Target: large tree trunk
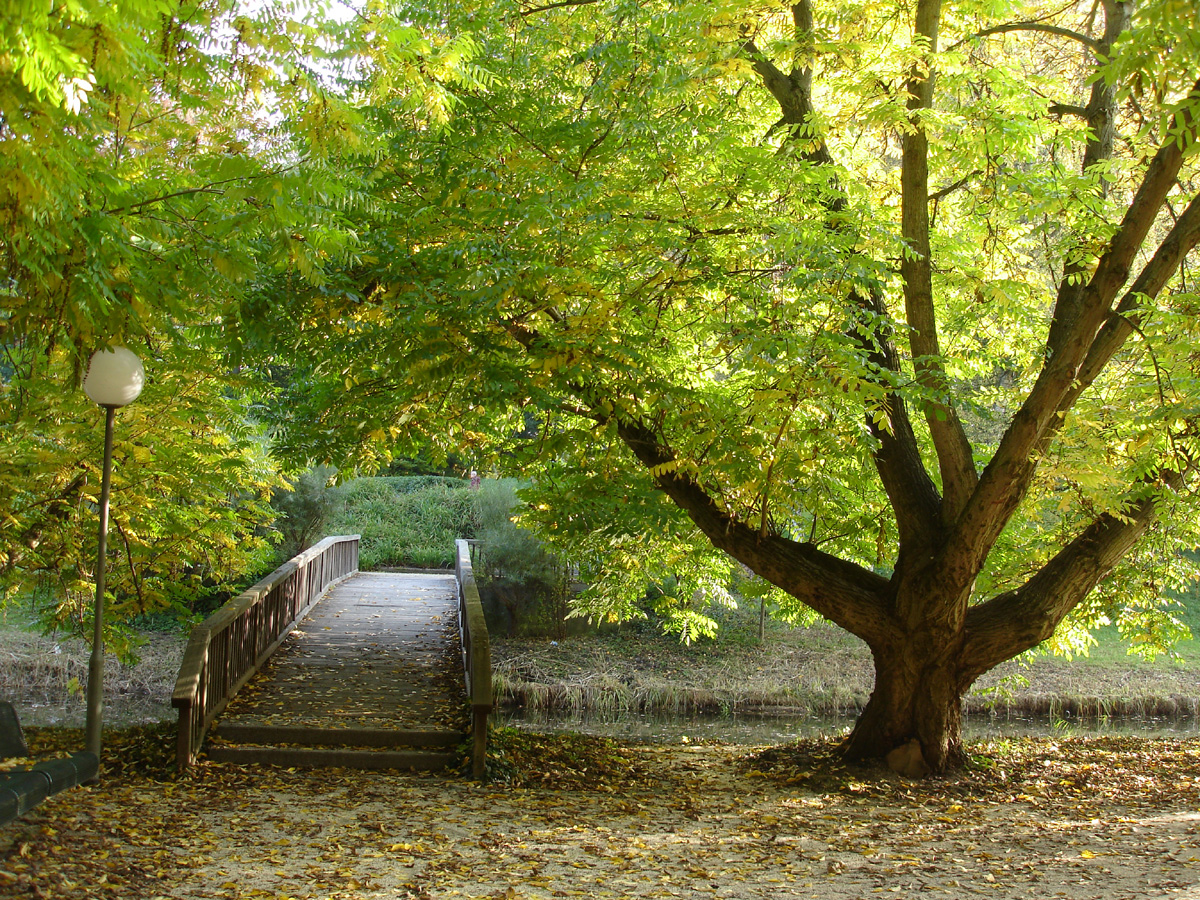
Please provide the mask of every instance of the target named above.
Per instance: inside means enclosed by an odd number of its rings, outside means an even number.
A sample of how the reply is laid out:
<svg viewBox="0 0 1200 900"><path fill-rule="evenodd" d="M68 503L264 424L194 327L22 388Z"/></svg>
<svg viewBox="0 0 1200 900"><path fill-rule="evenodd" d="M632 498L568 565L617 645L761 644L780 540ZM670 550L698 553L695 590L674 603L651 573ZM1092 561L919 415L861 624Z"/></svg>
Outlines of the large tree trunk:
<svg viewBox="0 0 1200 900"><path fill-rule="evenodd" d="M618 434L647 468L658 473L654 480L716 546L868 644L875 658L876 684L872 695L844 749L851 758L877 758L917 741L924 765L932 772L944 772L962 762L961 700L980 674L1049 638L1063 618L1077 606L1151 525L1159 503L1152 495L1129 505L1120 516L1105 513L1088 525L1022 586L979 603L972 603L972 588L979 569L964 570L929 546L902 548L896 569L890 580L804 543L760 532L728 514L692 477L678 470L672 450L662 437L646 426L626 422L619 425ZM1158 476L1169 484L1176 480L1167 472Z"/></svg>
<svg viewBox="0 0 1200 900"><path fill-rule="evenodd" d="M1082 601L1153 523L1158 505L1155 499L1145 498L1127 507L1122 516L1102 515L1082 531L1021 587L971 607L966 596L941 596L925 587L924 579L898 594L901 600L891 608L901 614L889 616L882 635L867 640L874 656L876 678L873 692L843 750L851 759L884 758L899 748L908 747L896 767L907 774L941 773L964 762L961 733L962 698L981 674L1050 638L1063 618ZM1179 484L1175 474L1160 474L1168 484ZM900 583L914 584L901 576Z"/></svg>
<svg viewBox="0 0 1200 900"><path fill-rule="evenodd" d="M927 633L917 635L898 634L887 645L874 650L875 687L852 732L843 745L843 752L851 759L886 758L891 751L908 746L919 747L921 766L914 766L911 753L906 755L903 765L907 774L921 774L922 770L941 772L959 765L964 759L961 731L962 688L959 677L958 654L951 649L962 641Z"/></svg>

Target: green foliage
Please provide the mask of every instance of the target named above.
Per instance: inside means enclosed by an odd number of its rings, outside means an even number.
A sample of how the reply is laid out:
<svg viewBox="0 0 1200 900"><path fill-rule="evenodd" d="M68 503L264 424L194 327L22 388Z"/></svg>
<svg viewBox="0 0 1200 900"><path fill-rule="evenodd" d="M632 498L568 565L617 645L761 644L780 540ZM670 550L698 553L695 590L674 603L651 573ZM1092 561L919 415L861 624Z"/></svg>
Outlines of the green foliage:
<svg viewBox="0 0 1200 900"><path fill-rule="evenodd" d="M1198 553L1194 550L1181 552L1169 535L1159 532L1133 549L1112 577L1101 586L1074 618L1069 627L1059 631L1045 649L1067 657L1095 655L1097 649L1105 659L1113 655L1112 646L1121 646L1123 652L1152 662L1165 654L1175 660L1195 657L1194 637L1200 622L1200 582L1194 575Z"/></svg>
<svg viewBox="0 0 1200 900"><path fill-rule="evenodd" d="M310 40L288 28L291 53L301 57L286 64L275 47L256 40L259 30L280 27L276 10L236 18L229 4L170 0L84 1L33 14L0 32L14 69L0 72L0 209L5 244L6 312L0 320L0 340L11 343L35 334L52 343L66 341L85 357L96 346L123 337L171 332L183 323L212 323L214 310L226 305L262 259L286 259L297 221L317 217L314 205L298 217L303 192L286 159L274 158L260 146L270 131L259 106L265 79L281 87L313 48ZM306 94L299 81L288 91Z"/></svg>
<svg viewBox="0 0 1200 900"><path fill-rule="evenodd" d="M268 495L280 482L251 417L266 397L244 369L233 374L220 325L246 278L283 257L299 219L310 220L317 235L322 219L294 174L295 158L282 158L261 104L269 83L279 104L314 98L324 90L298 70L317 52L315 32L300 30L277 8L237 17L232 4L167 0L40 4L21 1L0 27L0 326L3 462L0 466L0 581L6 597L40 584L45 624L89 631L103 417L77 389L92 350L111 343L131 343L146 365L148 386L140 399L118 415L109 567L111 624L170 608L185 614L270 564ZM306 247L329 248L314 238Z"/></svg>
<svg viewBox="0 0 1200 900"><path fill-rule="evenodd" d="M695 481L722 515L767 537L782 535L889 578L899 555L897 513L878 476L874 456L900 399L915 412L916 441L933 481L941 478L923 411L933 421L947 391L967 423L977 471L984 468L1047 358L1045 335L1063 267L1089 268L1115 229L1171 112L1190 102L1193 39L1173 0L1147 4L1106 72L1133 101L1121 108L1116 155L1084 173L1077 166L1090 132L1080 116L1048 111L1049 100L1073 104L1089 72L1078 46L1046 31L994 27L1038 16L1013 2L956 7L943 15L936 107L920 117L928 133L933 289L945 386L916 377L898 260L910 252L901 240L897 134L912 129L903 86L921 55L901 4L815 4L815 31L799 40L786 7L599 3L528 11L499 0L466 8L442 3L413 16L465 37L496 76L455 94L451 117L435 130L377 102L363 110L387 155L364 188L375 197L355 266L328 268L328 288L313 294L263 284L263 305L329 324L288 337L305 375L289 384L279 416L287 452L323 458L385 459L419 446L491 456L497 465L536 476L521 520L581 567L579 611L599 621L642 617L648 582L657 612L685 639L712 631L711 605L727 603L732 567L655 488L675 472ZM1117 361L1077 401L974 584L977 601L1022 585L1091 520L1126 515L1147 475L1187 465L1196 430L1195 287L1191 266L1155 300ZM1078 614L1078 625L1127 620L1148 648L1177 635L1163 588L1194 567L1177 555L1147 550ZM802 129L825 142L837 166L816 165L804 140L788 143L756 58L745 55L748 35L780 67L815 65L815 110ZM1200 542L1191 481L1165 504L1148 546ZM673 459L648 468L635 461L619 428L632 422L667 437ZM897 342L904 365L886 370L865 349L884 338ZM1065 30L1095 29L1081 12L1038 9ZM1195 191L1194 155L1171 199L1180 208ZM776 595L771 606L782 616L808 616L799 598ZM879 296L883 314L848 301L852 291ZM1170 224L1164 211L1152 232L1160 238ZM1131 574L1152 560L1153 579Z"/></svg>
<svg viewBox="0 0 1200 900"><path fill-rule="evenodd" d="M735 571L731 589L734 594L742 598L766 605L766 609L771 617L793 625L812 625L822 618L810 608L798 602L791 596L764 578L742 567L740 571Z"/></svg>
<svg viewBox="0 0 1200 900"><path fill-rule="evenodd" d="M386 485L397 493L402 494L416 493L425 491L450 490L460 490L465 486L463 478L435 475L412 475L408 476L374 476L372 480L377 484Z"/></svg>
<svg viewBox="0 0 1200 900"><path fill-rule="evenodd" d="M107 609L114 628L134 617L172 609L185 615L203 605L207 596L220 593L263 569L273 556L264 531L274 517L266 500L280 481L245 417L256 396L236 380L203 373L209 358L201 351L165 343L142 349L149 382L137 402L118 411L115 434L107 583L110 594ZM105 416L72 381L72 355L62 350L35 353L8 347L0 392L0 589L5 600L26 593L39 598L39 614L45 627L89 634L97 547L97 512Z"/></svg>
<svg viewBox="0 0 1200 900"><path fill-rule="evenodd" d="M345 503L328 519L325 534L360 534L360 568L364 570L394 566L410 566L448 568L454 565L455 539L472 537L475 531L474 495L465 481L452 479L361 478L350 481L340 488Z"/></svg>
<svg viewBox="0 0 1200 900"><path fill-rule="evenodd" d="M334 511L323 519L319 535L360 533L360 566L364 569L392 566L448 568L453 565L456 538L481 540L482 557L476 572L492 613L491 627L507 632L514 623L518 632L563 636L570 611L570 568L528 531L517 526L509 517L520 505L517 479L485 479L476 491L465 480L435 476L362 477L335 488L320 479L309 479L314 503Z"/></svg>
<svg viewBox="0 0 1200 900"><path fill-rule="evenodd" d="M1131 29L1119 43L1113 59L1107 69L1107 77L1123 86L1123 90L1141 106L1152 111L1143 122L1145 127L1161 134L1168 130L1170 116L1184 106L1200 109L1200 100L1192 91L1200 61L1200 11L1190 0L1147 0L1137 5Z"/></svg>

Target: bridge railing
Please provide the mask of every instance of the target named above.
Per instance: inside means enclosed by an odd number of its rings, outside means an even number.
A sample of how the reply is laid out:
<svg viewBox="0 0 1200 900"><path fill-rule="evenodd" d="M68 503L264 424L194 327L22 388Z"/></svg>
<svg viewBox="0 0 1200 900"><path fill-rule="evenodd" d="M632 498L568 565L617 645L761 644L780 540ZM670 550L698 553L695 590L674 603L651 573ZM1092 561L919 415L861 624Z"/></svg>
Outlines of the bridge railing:
<svg viewBox="0 0 1200 900"><path fill-rule="evenodd" d="M202 623L192 629L171 702L179 711L177 761L181 772L193 763L210 725L236 693L264 663L331 584L358 571L359 535L329 537L290 560L253 586L232 599Z"/></svg>
<svg viewBox="0 0 1200 900"><path fill-rule="evenodd" d="M456 571L459 599L459 626L468 698L472 708L472 776L480 780L484 774L487 745L487 725L493 702L490 642L478 589L473 575L472 552L477 541L456 540Z"/></svg>

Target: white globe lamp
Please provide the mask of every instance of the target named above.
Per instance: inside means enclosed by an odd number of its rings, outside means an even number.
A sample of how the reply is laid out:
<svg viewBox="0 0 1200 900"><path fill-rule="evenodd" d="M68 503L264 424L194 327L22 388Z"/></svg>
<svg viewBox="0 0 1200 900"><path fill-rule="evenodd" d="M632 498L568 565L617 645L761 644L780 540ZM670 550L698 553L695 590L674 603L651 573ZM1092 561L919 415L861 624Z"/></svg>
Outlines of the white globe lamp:
<svg viewBox="0 0 1200 900"><path fill-rule="evenodd" d="M100 406L118 408L128 405L138 397L144 385L145 375L141 361L134 353L124 347L116 347L111 349L98 351L92 356L83 388L88 397Z"/></svg>

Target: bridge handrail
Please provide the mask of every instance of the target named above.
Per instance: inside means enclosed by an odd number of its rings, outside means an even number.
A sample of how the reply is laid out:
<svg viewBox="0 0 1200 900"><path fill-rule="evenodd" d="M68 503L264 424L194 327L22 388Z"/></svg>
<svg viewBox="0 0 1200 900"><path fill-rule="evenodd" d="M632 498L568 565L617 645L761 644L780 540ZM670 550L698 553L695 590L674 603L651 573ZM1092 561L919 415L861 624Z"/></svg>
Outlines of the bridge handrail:
<svg viewBox="0 0 1200 900"><path fill-rule="evenodd" d="M329 537L294 557L266 577L222 606L203 622L193 628L183 658L171 702L179 711L177 762L181 772L194 762L210 725L236 693L263 664L330 585L358 570L359 535Z"/></svg>
<svg viewBox="0 0 1200 900"><path fill-rule="evenodd" d="M477 542L460 539L456 541L456 575L459 598L459 626L468 698L472 708L472 769L474 778L481 779L484 775L487 741L487 724L493 701L490 641L479 593L473 574L472 549Z"/></svg>

